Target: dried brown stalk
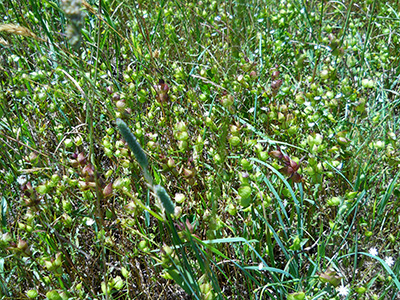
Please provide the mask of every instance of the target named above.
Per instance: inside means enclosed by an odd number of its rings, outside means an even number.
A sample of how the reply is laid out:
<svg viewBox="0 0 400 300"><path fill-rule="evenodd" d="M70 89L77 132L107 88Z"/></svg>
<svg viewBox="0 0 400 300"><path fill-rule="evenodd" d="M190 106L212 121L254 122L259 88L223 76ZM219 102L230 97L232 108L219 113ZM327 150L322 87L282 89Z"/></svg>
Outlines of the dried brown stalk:
<svg viewBox="0 0 400 300"><path fill-rule="evenodd" d="M23 36L33 38L39 41L45 42L45 40L40 38L35 34L27 28L19 25L13 24L4 24L0 25L0 32L2 31L7 32L9 33Z"/></svg>

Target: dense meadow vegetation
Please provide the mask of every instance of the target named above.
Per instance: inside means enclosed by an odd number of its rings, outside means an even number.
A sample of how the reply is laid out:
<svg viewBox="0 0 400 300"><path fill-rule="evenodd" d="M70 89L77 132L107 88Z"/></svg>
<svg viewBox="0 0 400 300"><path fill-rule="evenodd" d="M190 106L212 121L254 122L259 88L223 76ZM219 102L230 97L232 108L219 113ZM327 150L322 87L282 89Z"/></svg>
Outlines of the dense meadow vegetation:
<svg viewBox="0 0 400 300"><path fill-rule="evenodd" d="M197 1L63 0L2 0L0 4L0 206L0 299L288 299L400 299L400 138L400 1L366 0L308 1L212 0Z"/></svg>

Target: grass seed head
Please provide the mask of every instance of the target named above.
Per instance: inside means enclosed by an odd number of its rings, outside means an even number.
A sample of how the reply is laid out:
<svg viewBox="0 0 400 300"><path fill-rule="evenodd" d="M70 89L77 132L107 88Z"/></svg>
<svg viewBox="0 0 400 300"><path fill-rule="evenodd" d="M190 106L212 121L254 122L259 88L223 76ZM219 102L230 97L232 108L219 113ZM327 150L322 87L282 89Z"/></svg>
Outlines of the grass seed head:
<svg viewBox="0 0 400 300"><path fill-rule="evenodd" d="M124 121L120 119L117 119L116 122L121 134L134 154L137 160L141 167L145 170L148 168L148 162L146 154L144 152L134 136Z"/></svg>
<svg viewBox="0 0 400 300"><path fill-rule="evenodd" d="M46 41L40 38L35 34L27 28L19 25L13 24L3 24L1 25L0 26L0 32L2 31L7 32L11 34L19 35L21 36L33 38L39 41ZM4 44L1 41L2 39L0 38L0 43ZM5 43L7 44L6 40Z"/></svg>
<svg viewBox="0 0 400 300"><path fill-rule="evenodd" d="M165 210L168 214L174 214L175 211L175 207L171 199L164 188L162 186L158 185L154 187L154 189L156 194L160 200Z"/></svg>

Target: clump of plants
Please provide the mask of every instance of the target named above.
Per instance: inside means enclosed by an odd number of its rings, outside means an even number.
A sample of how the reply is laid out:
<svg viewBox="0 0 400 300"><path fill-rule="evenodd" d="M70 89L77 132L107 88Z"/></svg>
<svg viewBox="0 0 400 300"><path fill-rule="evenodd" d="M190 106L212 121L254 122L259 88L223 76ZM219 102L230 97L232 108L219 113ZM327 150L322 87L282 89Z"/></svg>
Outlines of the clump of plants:
<svg viewBox="0 0 400 300"><path fill-rule="evenodd" d="M397 218L399 207L399 55L399 17L394 4L332 2L302 3L290 0L276 2L236 1L165 2L61 1L7 1L0 3L0 12L6 17L0 25L0 166L1 200L0 263L0 296L4 298L59 299L347 299L395 299L400 291Z"/></svg>

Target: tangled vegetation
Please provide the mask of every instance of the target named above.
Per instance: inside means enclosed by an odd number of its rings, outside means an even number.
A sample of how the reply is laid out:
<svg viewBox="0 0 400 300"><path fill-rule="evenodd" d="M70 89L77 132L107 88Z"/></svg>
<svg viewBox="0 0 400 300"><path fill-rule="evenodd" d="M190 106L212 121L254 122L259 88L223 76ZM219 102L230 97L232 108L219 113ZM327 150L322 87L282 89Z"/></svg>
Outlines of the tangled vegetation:
<svg viewBox="0 0 400 300"><path fill-rule="evenodd" d="M400 171L400 5L398 1L304 1L206 0L202 1L30 0L5 0L0 2L0 13L3 17L0 26L0 189L1 217L0 248L0 299L288 299L399 299L400 291Z"/></svg>

